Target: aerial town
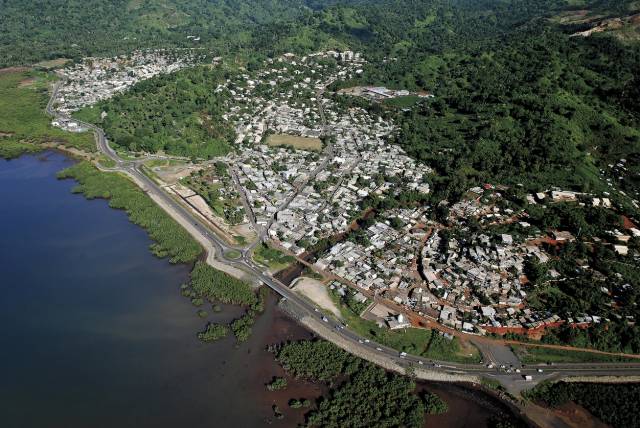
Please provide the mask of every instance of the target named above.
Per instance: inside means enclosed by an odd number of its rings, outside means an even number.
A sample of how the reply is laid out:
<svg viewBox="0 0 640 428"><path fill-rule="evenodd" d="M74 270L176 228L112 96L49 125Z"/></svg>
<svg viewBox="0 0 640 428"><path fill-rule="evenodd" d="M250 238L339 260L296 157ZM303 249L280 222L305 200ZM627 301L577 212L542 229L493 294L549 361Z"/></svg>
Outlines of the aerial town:
<svg viewBox="0 0 640 428"><path fill-rule="evenodd" d="M237 150L218 160L226 165L222 171L199 173L215 187L223 207L206 209L206 201L198 199L200 210L208 211L205 217L217 216L229 226L241 224L254 230L253 236L292 256L305 258L319 241L352 233L363 214L362 202L371 197L383 199L407 190L426 196L430 193L431 168L412 159L399 146L388 143L396 128L393 122L358 107L345 107L339 97L360 97L377 103L390 98L410 96L428 102L434 95L376 87L360 87L330 91L331 84L359 76L366 61L360 53L328 51L300 57L290 53L267 61L259 71L242 70L210 90L223 94L229 101L224 119L235 125ZM510 204L503 194L510 189L479 182L462 200L448 206L446 218L434 219L435 206L403 207L384 210L359 230L355 239L338 239L314 257L313 268L321 274L329 273L358 292L382 297L411 314L427 316L451 328L474 334L532 329L562 323L587 324L602 321L598 313L576 313L566 317L529 307L528 298L533 288L526 274L527 263L546 264L554 257L543 244L575 241L578 237L560 227L543 231L529 223L527 210ZM193 55L177 56L162 52L135 53L129 58L101 59L93 58L64 71L66 82L57 101L59 110L68 113L119 93L138 81L178 69L198 59ZM526 195L528 206L544 207L566 202L614 210L618 209L606 194L593 195L554 189ZM639 257L626 243L640 236L637 226L629 222L622 227L611 227L612 249L620 257ZM188 199L190 206L198 193L194 180L186 178L171 191ZM561 274L553 269L548 270L551 281L562 281ZM480 231L469 231L468 221L477 222ZM385 320L388 326L398 325L398 316ZM624 160L612 167L624 172Z"/></svg>
<svg viewBox="0 0 640 428"><path fill-rule="evenodd" d="M0 0L0 212L1 322L4 329L2 359L9 372L2 379L3 427L217 426L396 427L640 427L635 409L640 408L640 0Z"/></svg>

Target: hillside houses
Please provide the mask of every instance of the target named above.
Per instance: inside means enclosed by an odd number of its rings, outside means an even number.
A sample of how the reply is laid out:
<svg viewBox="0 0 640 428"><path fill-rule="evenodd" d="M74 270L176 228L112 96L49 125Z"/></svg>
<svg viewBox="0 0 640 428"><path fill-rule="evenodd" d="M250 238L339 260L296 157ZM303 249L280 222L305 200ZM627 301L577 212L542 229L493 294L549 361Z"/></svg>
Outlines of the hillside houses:
<svg viewBox="0 0 640 428"><path fill-rule="evenodd" d="M371 292L448 326L471 333L512 329L537 328L562 322L595 322L597 314L581 314L565 319L529 304L534 281L527 277L527 265L537 263L549 268L542 281L564 281L556 262L561 249L581 242L580 230L558 223L549 226L539 219L562 204L612 210L615 200L606 193L596 196L555 188L526 195L519 191L515 203L509 199L509 187L477 182L460 201L451 204L442 200L444 218L420 196L394 210L380 207L401 205L393 196L426 195L431 191L432 169L411 159L400 146L388 143L398 130L392 120L344 102L344 98L327 96L328 87L337 80L355 78L365 59L355 52L323 52L302 57L292 54L266 60L262 69L234 72L210 91L226 95L226 113L223 118L236 128L235 151L223 158L233 172L234 195L228 195L221 189L220 197L242 200L261 240L267 239L296 255L304 255L320 242L328 248L314 257L316 269L328 272L357 287L363 293ZM68 70L70 80L59 101L68 112L119 92L139 80L185 66L189 60L176 60L156 52L143 56L90 63ZM629 219L627 226L615 223L589 245L604 244L611 254L632 258L640 231ZM404 92L370 87L369 94L403 96ZM276 136L299 145L278 146L269 138ZM604 286L611 306L617 305L615 292ZM389 326L407 325L404 319L386 319ZM580 261L578 268L589 272L589 263ZM89 91L82 85L93 85Z"/></svg>
<svg viewBox="0 0 640 428"><path fill-rule="evenodd" d="M136 83L163 73L170 73L193 64L199 61L200 55L196 51L184 50L179 52L167 50L146 50L144 51L136 51L129 55L110 58L85 58L81 63L65 68L61 73L66 82L59 91L57 101L57 109L62 113L69 114L86 106L91 105L125 91Z"/></svg>
<svg viewBox="0 0 640 428"><path fill-rule="evenodd" d="M419 211L398 210L398 218L404 218L407 222L401 229L396 229L384 222L378 222L363 230L363 241L355 242L347 240L336 244L321 258L316 263L317 267L323 270L329 269L336 274L354 283L361 288L378 292L383 292L394 289L406 290L405 297L408 297L409 288L421 281L416 281L416 256L425 233L422 229L414 230L415 226L424 219Z"/></svg>
<svg viewBox="0 0 640 428"><path fill-rule="evenodd" d="M215 91L227 91L232 95L227 119L235 123L238 134L237 143L244 145L242 151L234 160L240 172L240 182L245 187L259 225L266 226L271 218L276 219L268 232L269 237L296 253L324 238L346 230L360 210L359 203L371 194L381 195L397 186L384 180L383 176L399 178L410 189L428 193L430 189L424 180L430 169L418 165L397 146L386 144L386 139L395 129L393 124L369 115L364 109L342 111L334 106L331 101L318 95L328 85L337 78L351 78L364 59L357 53L341 53L328 51L303 57L288 54L276 59L268 59L263 70L231 77ZM266 136L273 133L313 138L321 137L325 133L333 136L334 140L321 154L266 146ZM332 65L326 61L334 58L340 59ZM326 124L320 119L324 113Z"/></svg>

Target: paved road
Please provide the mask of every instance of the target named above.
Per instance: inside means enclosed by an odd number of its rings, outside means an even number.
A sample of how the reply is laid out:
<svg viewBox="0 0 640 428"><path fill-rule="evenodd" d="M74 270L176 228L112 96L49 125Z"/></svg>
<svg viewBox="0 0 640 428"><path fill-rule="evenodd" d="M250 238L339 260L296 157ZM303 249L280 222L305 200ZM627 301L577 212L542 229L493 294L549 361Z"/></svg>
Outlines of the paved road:
<svg viewBox="0 0 640 428"><path fill-rule="evenodd" d="M248 198L246 192L245 188L241 185L238 174L235 164L230 164L229 171L236 190L239 194L244 208L247 216L253 228L256 232L260 232L259 231L255 214Z"/></svg>
<svg viewBox="0 0 640 428"><path fill-rule="evenodd" d="M524 383L523 375L529 374L538 379L542 378L568 376L640 376L640 363L616 363L560 364L549 367L544 366L544 373L539 373L540 366L519 367L520 373L506 373L511 367L500 368L501 361L494 361L497 365L491 368L483 364L461 364L432 360L411 355L400 355L397 350L369 341L345 327L340 321L324 315L311 303L275 279L252 260L250 249L231 246L217 236L199 219L193 216L189 210L174 199L140 170L142 160L130 161L122 159L109 145L103 130L95 125L75 120L81 125L93 130L100 151L115 162L115 167L110 169L127 174L143 187L144 191L153 196L160 205L181 224L189 226L188 230L199 235L200 241L204 240L215 253L214 256L217 261L244 271L268 286L295 308L296 313L321 320L318 324L324 327L324 331L318 325L316 333L324 337L328 331L340 336L341 344L348 343L347 350L360 349L360 355L373 354L403 368L413 367L427 369L447 374L494 377L507 385ZM58 82L54 88L52 96L46 108L47 112L55 118L63 118L52 108L62 81ZM232 249L241 250L241 258L233 260L225 258L225 254Z"/></svg>

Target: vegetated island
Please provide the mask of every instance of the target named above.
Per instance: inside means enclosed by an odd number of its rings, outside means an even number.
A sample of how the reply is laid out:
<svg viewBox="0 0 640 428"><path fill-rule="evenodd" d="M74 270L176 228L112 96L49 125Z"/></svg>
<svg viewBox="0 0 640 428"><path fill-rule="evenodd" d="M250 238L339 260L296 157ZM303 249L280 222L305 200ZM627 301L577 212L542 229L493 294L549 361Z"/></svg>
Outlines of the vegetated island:
<svg viewBox="0 0 640 428"><path fill-rule="evenodd" d="M448 406L438 395L425 391L417 393L416 384L412 378L388 372L368 362L343 351L331 343L323 340L302 340L269 347L278 362L288 374L294 378L323 383L329 388L329 392L312 404L303 405L305 400L291 398L289 407L296 408L311 406L306 416L305 426L345 427L392 426L423 427L425 415L436 415L448 412ZM519 421L504 419L514 426L519 426ZM270 384L280 378L274 378ZM284 382L279 380L278 385Z"/></svg>
<svg viewBox="0 0 640 428"><path fill-rule="evenodd" d="M574 382L559 382L543 382L530 391L525 393L525 397L535 402L551 408L558 408L570 402L574 402L583 407L603 422L615 428L628 428L640 426L640 422L637 417L637 409L640 402L640 383L618 384Z"/></svg>
<svg viewBox="0 0 640 428"><path fill-rule="evenodd" d="M256 317L264 311L265 300L268 292L268 288L262 287L257 291L248 283L234 278L227 274L217 270L203 262L198 261L191 273L190 283L181 286L183 296L189 297L194 305L199 306L206 300L213 304L222 303L237 305L246 307L246 314L231 322L229 326L208 323L204 332L198 333L198 338L204 342L212 342L227 336L230 328L239 343L249 339Z"/></svg>

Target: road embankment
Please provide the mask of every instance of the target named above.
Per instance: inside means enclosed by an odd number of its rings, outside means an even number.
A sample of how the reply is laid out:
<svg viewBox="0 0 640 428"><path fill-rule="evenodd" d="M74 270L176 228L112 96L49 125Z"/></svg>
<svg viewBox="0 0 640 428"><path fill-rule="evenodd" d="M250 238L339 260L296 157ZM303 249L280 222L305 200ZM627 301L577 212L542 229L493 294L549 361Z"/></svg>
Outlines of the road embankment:
<svg viewBox="0 0 640 428"><path fill-rule="evenodd" d="M636 375L608 376L592 376L585 375L581 376L573 376L561 377L556 380L558 381L574 383L640 383L640 376Z"/></svg>
<svg viewBox="0 0 640 428"><path fill-rule="evenodd" d="M369 346L363 344L359 346L331 329L318 319L308 316L303 316L297 320L304 326L324 339L329 341L346 351L354 355L386 369L401 374L407 374L407 370L387 355L379 352L374 349L369 349ZM463 382L480 383L480 377L475 375L457 374L447 373L418 367L414 367L413 375L416 379L428 381L455 382Z"/></svg>
<svg viewBox="0 0 640 428"><path fill-rule="evenodd" d="M206 262L213 267L228 274L237 279L252 282L256 280L248 273L234 266L219 261L216 248L212 244L210 240L205 236L201 232L191 221L189 221L170 204L166 203L165 198L158 194L155 188L149 186L136 175L127 173L127 176L137 185L145 191L150 198L186 230L204 249L206 253Z"/></svg>

